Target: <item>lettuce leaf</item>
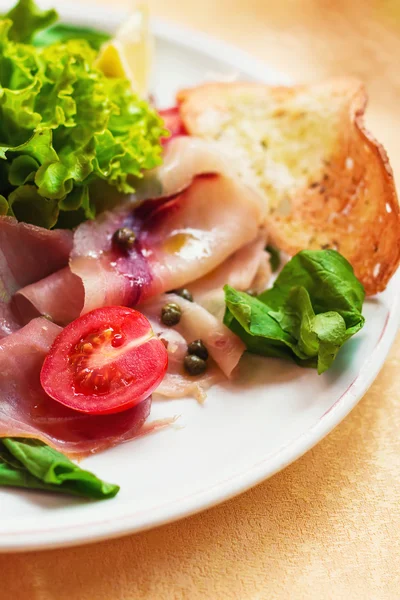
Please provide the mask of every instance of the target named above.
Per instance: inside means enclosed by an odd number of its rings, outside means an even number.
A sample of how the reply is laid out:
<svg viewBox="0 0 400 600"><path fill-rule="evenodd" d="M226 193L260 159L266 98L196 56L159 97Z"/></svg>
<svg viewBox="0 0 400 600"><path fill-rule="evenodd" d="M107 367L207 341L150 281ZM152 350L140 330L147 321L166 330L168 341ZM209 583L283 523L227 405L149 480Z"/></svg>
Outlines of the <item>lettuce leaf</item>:
<svg viewBox="0 0 400 600"><path fill-rule="evenodd" d="M119 490L119 486L102 481L90 472L82 469L62 454L38 440L21 438L1 438L0 443L0 486L7 486L27 488L80 496L92 499L103 499L115 497Z"/></svg>
<svg viewBox="0 0 400 600"><path fill-rule="evenodd" d="M108 33L91 28L60 23L54 24L58 19L58 14L54 9L46 10L42 10L37 6L33 0L19 0L18 3L7 13L0 17L12 21L12 25L9 35L10 40L26 44L31 43L35 46L40 47L44 47L74 39L84 40L94 49L98 51L102 45L112 37Z"/></svg>
<svg viewBox="0 0 400 600"><path fill-rule="evenodd" d="M47 28L42 31L38 31L34 36L32 42L36 47L45 47L60 42L65 42L69 40L76 39L84 40L94 49L98 51L103 44L112 38L108 33L90 28L74 26L60 23Z"/></svg>
<svg viewBox="0 0 400 600"><path fill-rule="evenodd" d="M346 259L334 250L301 251L285 265L272 287L256 298L227 286L224 287L226 307L224 323L245 342L248 351L266 356L292 359L302 366L317 368L320 374L330 368L341 346L364 326L364 318L361 311L365 295L363 287L355 276L352 268Z"/></svg>
<svg viewBox="0 0 400 600"><path fill-rule="evenodd" d="M95 65L96 53L86 40L70 39L40 48L14 40L30 40L54 18L52 11L39 11L32 0L20 0L19 4L7 15L15 20L0 19L0 175L0 193L8 202L7 213L25 221L46 227L57 226L61 223L72 222L76 225L83 219L96 217L96 204L90 196L94 182L102 181L122 194L130 194L144 170L155 168L161 161L161 138L165 133L161 119L148 103L134 95L128 80L107 78ZM70 212L67 219L63 215L64 210Z"/></svg>
<svg viewBox="0 0 400 600"><path fill-rule="evenodd" d="M30 43L37 32L50 26L58 19L58 15L56 11L52 9L48 10L42 10L37 6L33 0L19 0L19 2L3 17L12 21L12 26L10 30L10 39L19 42Z"/></svg>

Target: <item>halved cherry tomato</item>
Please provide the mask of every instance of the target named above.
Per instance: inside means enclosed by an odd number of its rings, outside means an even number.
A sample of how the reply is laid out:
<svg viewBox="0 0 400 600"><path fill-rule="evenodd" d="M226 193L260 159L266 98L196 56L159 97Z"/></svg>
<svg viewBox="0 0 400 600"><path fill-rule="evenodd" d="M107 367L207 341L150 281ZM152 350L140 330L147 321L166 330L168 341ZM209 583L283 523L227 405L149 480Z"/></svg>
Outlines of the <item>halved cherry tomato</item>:
<svg viewBox="0 0 400 600"><path fill-rule="evenodd" d="M74 321L64 328L54 342L41 370L41 384L46 393L56 401L78 411L95 414L108 414L123 411L137 404L149 396L162 380L167 368L168 358L165 346L155 335L148 320L138 311L126 307L112 306L93 310Z"/></svg>
<svg viewBox="0 0 400 600"><path fill-rule="evenodd" d="M165 143L177 136L183 135L187 135L183 122L180 115L179 107L176 106L168 109L164 109L159 111L160 116L164 119L164 126L168 129L170 133L170 137L166 138L163 138L162 142Z"/></svg>

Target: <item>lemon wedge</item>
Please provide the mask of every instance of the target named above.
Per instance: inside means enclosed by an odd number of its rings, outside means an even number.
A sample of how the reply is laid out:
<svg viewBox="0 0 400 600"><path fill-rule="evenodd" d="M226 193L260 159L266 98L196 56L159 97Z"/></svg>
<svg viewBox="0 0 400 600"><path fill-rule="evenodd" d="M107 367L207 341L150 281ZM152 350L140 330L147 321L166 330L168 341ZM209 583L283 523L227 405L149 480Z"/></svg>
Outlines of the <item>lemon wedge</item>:
<svg viewBox="0 0 400 600"><path fill-rule="evenodd" d="M126 22L118 30L114 38L103 45L99 53L96 63L106 76L112 78L128 78L134 90L141 96L147 96L153 51L153 42L149 27L149 13L147 5L139 4L136 9Z"/></svg>

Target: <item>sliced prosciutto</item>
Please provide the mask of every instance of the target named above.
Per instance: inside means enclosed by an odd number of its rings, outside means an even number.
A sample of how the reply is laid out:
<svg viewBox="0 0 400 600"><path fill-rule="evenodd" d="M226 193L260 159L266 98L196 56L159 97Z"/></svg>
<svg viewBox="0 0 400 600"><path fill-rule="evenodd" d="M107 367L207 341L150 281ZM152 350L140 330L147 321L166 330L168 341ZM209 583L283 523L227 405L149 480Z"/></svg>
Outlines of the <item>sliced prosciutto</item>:
<svg viewBox="0 0 400 600"><path fill-rule="evenodd" d="M163 118L165 128L170 132L170 137L164 138L163 143L166 144L171 142L175 137L180 136L186 135L186 131L182 120L180 115L180 111L178 106L177 106L159 111L160 116Z"/></svg>
<svg viewBox="0 0 400 600"><path fill-rule="evenodd" d="M3 216L0 219L0 339L19 328L18 320L11 311L10 302L12 295L26 285L39 280L68 264L73 241L71 232L62 230L51 231L32 225L17 222L15 218Z"/></svg>
<svg viewBox="0 0 400 600"><path fill-rule="evenodd" d="M171 331L160 323L161 307L171 302L178 304L181 309L181 316L179 324L174 326L174 330L186 340L186 344L200 338L205 344L210 355L226 377L230 377L245 350L245 345L241 340L211 314L197 303L186 300L175 294L164 294L149 302L141 307L142 312L147 316L153 325L155 331Z"/></svg>
<svg viewBox="0 0 400 600"><path fill-rule="evenodd" d="M29 302L36 310L36 314L48 314L57 322L63 325L80 315L98 307L112 305L135 306L156 295L185 285L212 272L233 253L256 238L263 218L263 209L258 196L247 187L223 176L212 175L197 177L189 187L173 198L147 202L134 210L129 206L123 206L112 212L106 212L94 221L88 221L79 226L74 235L74 244L69 267L71 272L64 271L21 290L16 298L21 314L32 316L32 309L28 310ZM113 234L120 228L129 228L137 236L133 248L124 251L113 240Z"/></svg>
<svg viewBox="0 0 400 600"><path fill-rule="evenodd" d="M215 316L222 321L225 309L225 304L223 286L227 284L241 291L253 290L258 293L266 289L271 273L269 255L265 250L266 242L266 232L262 230L257 238L236 252L212 272L188 285L188 287L196 302L200 304Z"/></svg>
<svg viewBox="0 0 400 600"><path fill-rule="evenodd" d="M206 393L209 388L216 383L224 379L223 375L219 368L210 360L207 370L203 375L195 377L188 376L183 367L183 362L187 352L188 340L180 333L173 328L168 328L161 324L159 317L158 310L159 306L152 305L148 308L147 315L152 325L153 330L164 343L167 349L168 355L168 370L163 380L158 388L154 391L153 396L156 399L175 399L187 397L195 398L198 402L202 403L206 398Z"/></svg>
<svg viewBox="0 0 400 600"><path fill-rule="evenodd" d="M229 164L216 143L198 138L187 136L179 136L169 141L164 152L162 165L153 170L146 173L139 184L137 192L137 198L142 200L173 196L187 188L197 176L208 174L218 174L230 177L234 174Z"/></svg>
<svg viewBox="0 0 400 600"><path fill-rule="evenodd" d="M143 425L149 414L151 403L149 398L133 408L121 413L96 416L82 414L61 405L48 397L44 392L40 384L40 371L44 360L55 338L61 330L58 326L42 318L38 318L0 342L0 437L17 436L38 438L70 456L82 456L108 448L134 437L144 431Z"/></svg>
<svg viewBox="0 0 400 600"><path fill-rule="evenodd" d="M154 332L164 341L168 354L168 371L161 384L154 392L155 398L173 398L192 397L201 402L205 401L207 391L211 386L227 377L231 376L239 361L245 349L244 344L233 333L202 307L198 303L188 301L174 294L164 294L144 304L141 309L150 321ZM198 338L202 339L210 354L207 371L203 375L193 377L186 373L183 364L188 344ZM160 319L162 307L169 302L177 303L181 307L182 315L179 324L171 328L164 326Z"/></svg>

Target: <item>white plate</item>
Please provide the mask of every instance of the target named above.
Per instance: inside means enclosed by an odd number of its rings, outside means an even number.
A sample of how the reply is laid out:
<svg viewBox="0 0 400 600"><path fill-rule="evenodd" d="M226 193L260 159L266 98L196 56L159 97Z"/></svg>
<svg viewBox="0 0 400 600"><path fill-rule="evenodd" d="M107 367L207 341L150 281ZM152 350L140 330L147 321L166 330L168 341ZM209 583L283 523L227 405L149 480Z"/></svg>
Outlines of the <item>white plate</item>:
<svg viewBox="0 0 400 600"><path fill-rule="evenodd" d="M332 369L323 376L279 360L252 359L261 368L249 371L243 365L240 385L213 388L204 407L191 400L182 400L153 404L152 418L180 415L177 426L129 443L83 461L83 465L105 479L122 485L120 494L114 500L94 503L43 494L4 489L0 491L0 549L4 551L33 549L76 544L114 537L156 526L207 508L245 490L282 469L307 451L326 435L349 413L369 387L382 365L397 331L400 313L398 295L400 272L396 275L386 292L365 304L366 327L345 345ZM281 83L287 80L237 50L198 34L166 23L154 22L157 41L157 54L154 90L158 101L163 105L172 104L175 91L180 87L198 83L217 73ZM112 29L122 20L123 15L110 11L74 8L59 6L65 20Z"/></svg>

